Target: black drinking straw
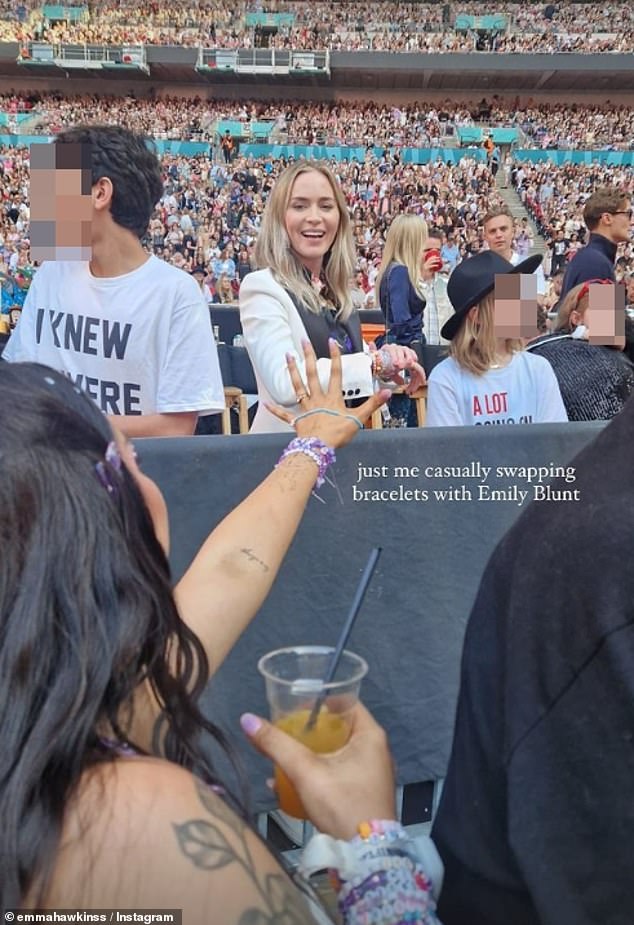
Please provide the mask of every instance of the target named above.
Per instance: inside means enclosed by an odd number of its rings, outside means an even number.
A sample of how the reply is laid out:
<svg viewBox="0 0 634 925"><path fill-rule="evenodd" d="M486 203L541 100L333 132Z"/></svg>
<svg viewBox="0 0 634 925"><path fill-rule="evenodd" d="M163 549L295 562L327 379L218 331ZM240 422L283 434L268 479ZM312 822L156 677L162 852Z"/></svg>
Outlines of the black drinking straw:
<svg viewBox="0 0 634 925"><path fill-rule="evenodd" d="M372 550L356 591L351 607L330 663L322 683L324 687L333 681L342 653L347 643L357 617L360 611L365 595L382 551L382 547L377 547ZM323 690L317 697L304 730L309 731L314 727L319 713L326 697L327 691Z"/></svg>

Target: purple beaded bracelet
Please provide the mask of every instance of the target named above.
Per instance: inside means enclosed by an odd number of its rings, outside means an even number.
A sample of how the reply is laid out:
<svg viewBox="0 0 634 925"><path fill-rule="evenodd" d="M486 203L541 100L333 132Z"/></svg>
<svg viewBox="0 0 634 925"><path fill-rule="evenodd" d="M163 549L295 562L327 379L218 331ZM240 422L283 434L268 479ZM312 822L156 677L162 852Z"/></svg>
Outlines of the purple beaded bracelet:
<svg viewBox="0 0 634 925"><path fill-rule="evenodd" d="M320 439L316 437L295 437L288 445L282 453L275 468L279 466L285 458L292 454L301 453L312 459L318 465L318 473L315 486L317 489L323 485L327 468L336 462L336 457L334 449L328 446Z"/></svg>

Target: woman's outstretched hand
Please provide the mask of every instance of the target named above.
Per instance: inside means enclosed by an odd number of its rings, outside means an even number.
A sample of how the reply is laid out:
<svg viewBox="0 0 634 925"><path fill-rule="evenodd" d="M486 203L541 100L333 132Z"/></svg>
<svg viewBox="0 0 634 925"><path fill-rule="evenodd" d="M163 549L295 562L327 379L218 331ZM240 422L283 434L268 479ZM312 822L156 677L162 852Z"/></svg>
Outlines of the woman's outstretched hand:
<svg viewBox="0 0 634 925"><path fill-rule="evenodd" d="M331 373L327 391L323 390L318 377L315 353L308 340L303 343L307 380L304 384L292 354L287 356L288 369L300 409L298 413L267 403L266 408L281 420L292 426L299 437L316 437L335 449L348 443L371 417L391 396L391 392L386 389L372 395L361 405L353 409L347 408L342 393L341 351L335 341L330 340Z"/></svg>
<svg viewBox="0 0 634 925"><path fill-rule="evenodd" d="M241 720L242 727L255 747L278 765L294 786L311 821L319 830L336 838L348 840L356 834L359 823L373 819L395 819L395 785L393 764L385 732L363 705L358 702L353 710L351 736L344 748L330 754L316 754L267 721L251 714L245 714Z"/></svg>

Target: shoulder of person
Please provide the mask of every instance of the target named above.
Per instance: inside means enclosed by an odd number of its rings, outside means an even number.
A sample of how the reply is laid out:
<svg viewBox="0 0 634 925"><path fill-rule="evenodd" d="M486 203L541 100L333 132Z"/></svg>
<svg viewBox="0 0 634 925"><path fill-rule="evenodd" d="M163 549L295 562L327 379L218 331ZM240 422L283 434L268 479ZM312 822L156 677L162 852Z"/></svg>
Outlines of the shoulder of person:
<svg viewBox="0 0 634 925"><path fill-rule="evenodd" d="M391 284L401 285L409 281L409 275L407 267L403 264L394 262L390 265L386 271L384 278Z"/></svg>
<svg viewBox="0 0 634 925"><path fill-rule="evenodd" d="M554 344L567 343L571 343L572 339L569 334L563 333L546 333L535 338L527 344L524 349L524 352L530 353L533 351L543 347L548 347Z"/></svg>
<svg viewBox="0 0 634 925"><path fill-rule="evenodd" d="M513 357L512 363L523 366L531 371L540 369L543 370L547 369L550 373L552 366L546 358L532 351L520 350Z"/></svg>
<svg viewBox="0 0 634 925"><path fill-rule="evenodd" d="M285 289L275 278L270 268L260 270L252 271L245 276L240 286L239 294L241 299L247 296L251 296L257 294L262 294L272 296L282 301L287 301L292 305L292 300Z"/></svg>
<svg viewBox="0 0 634 925"><path fill-rule="evenodd" d="M168 263L153 255L144 267L153 282L158 281L164 288L166 297L165 308L171 307L173 311L182 310L197 305L204 308L206 304L204 296L197 282L186 269Z"/></svg>
<svg viewBox="0 0 634 925"><path fill-rule="evenodd" d="M75 272L79 269L89 271L88 261L76 261L44 260L34 273L32 284L38 279L42 282Z"/></svg>
<svg viewBox="0 0 634 925"><path fill-rule="evenodd" d="M431 371L428 377L429 382L443 383L456 374L460 369L454 357L448 355L446 358L437 363Z"/></svg>
<svg viewBox="0 0 634 925"><path fill-rule="evenodd" d="M189 272L152 254L148 260L141 267L154 278L164 279L166 283L171 282L186 291L188 290L200 292L198 284L194 278Z"/></svg>
<svg viewBox="0 0 634 925"><path fill-rule="evenodd" d="M297 921L307 920L298 914L304 903L299 893L255 833L214 790L177 765L159 759L141 756L121 759L86 772L67 815L64 833L64 845L47 902L54 905L70 902L87 905L183 909L185 920L195 923L208 921L208 904L213 901L226 917L223 921L237 921L251 913L252 921L268 920L274 898L259 891L261 881L275 882L277 892L285 897L289 907L297 909Z"/></svg>

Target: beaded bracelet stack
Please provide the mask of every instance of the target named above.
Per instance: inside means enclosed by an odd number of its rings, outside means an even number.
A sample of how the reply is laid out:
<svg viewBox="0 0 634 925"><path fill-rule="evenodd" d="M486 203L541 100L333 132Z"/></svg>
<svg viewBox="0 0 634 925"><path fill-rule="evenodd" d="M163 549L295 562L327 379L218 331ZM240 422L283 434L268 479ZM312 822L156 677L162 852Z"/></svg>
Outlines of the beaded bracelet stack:
<svg viewBox="0 0 634 925"><path fill-rule="evenodd" d="M312 459L318 466L318 472L315 487L318 488L322 486L324 482L327 469L336 462L336 457L334 449L326 445L323 441L316 437L298 437L293 439L283 451L278 462L275 467L276 469L289 455L300 453L305 455Z"/></svg>
<svg viewBox="0 0 634 925"><path fill-rule="evenodd" d="M358 826L359 834L349 842L341 842L324 835L316 835L305 849L300 866L307 875L323 867L330 867L331 883L338 895L338 906L345 925L389 925L409 923L420 925L439 925L436 915L431 881L423 868L416 844L397 821L372 821Z"/></svg>
<svg viewBox="0 0 634 925"><path fill-rule="evenodd" d="M437 925L434 902L431 893L431 882L422 867L413 842L399 822L390 821L374 821L361 823L358 828L359 834L352 841L364 873L343 883L337 876L334 884L338 892L338 906L346 925L391 925L395 922L423 925Z"/></svg>

